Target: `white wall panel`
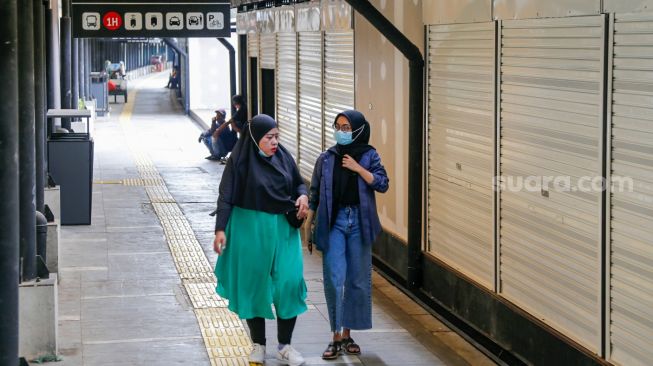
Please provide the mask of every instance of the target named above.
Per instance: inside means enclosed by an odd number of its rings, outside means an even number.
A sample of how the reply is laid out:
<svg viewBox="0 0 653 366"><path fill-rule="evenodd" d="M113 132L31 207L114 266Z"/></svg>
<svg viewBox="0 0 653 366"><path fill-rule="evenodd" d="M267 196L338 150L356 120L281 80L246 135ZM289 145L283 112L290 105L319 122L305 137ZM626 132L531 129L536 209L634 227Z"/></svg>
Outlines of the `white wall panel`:
<svg viewBox="0 0 653 366"><path fill-rule="evenodd" d="M276 33L270 33L268 34L260 34L260 67L267 69L274 69L276 65Z"/></svg>
<svg viewBox="0 0 653 366"><path fill-rule="evenodd" d="M544 19L503 21L501 30L500 151L500 169L502 177L515 179L533 177L535 183L529 187L502 189L500 196L500 288L501 294L567 336L595 352L600 352L601 342L601 191L573 191L581 177L602 177L601 157L603 93L604 18L600 16ZM543 183L545 177L569 177L572 190Z"/></svg>
<svg viewBox="0 0 653 366"><path fill-rule="evenodd" d="M257 33L249 33L248 32L247 37L248 57L252 57L255 58L259 57L259 34Z"/></svg>
<svg viewBox="0 0 653 366"><path fill-rule="evenodd" d="M610 312L609 316L610 360L621 365L653 365L653 273L653 14L616 14L614 24L613 90L611 111L612 147L611 172L614 178L621 177L633 180L631 185L616 185L611 195L610 250Z"/></svg>
<svg viewBox="0 0 653 366"><path fill-rule="evenodd" d="M276 75L277 79L276 83L277 91L277 119L281 135L281 142L291 153L296 161L298 158L298 146L297 95L297 33L277 33L277 42L278 62Z"/></svg>
<svg viewBox="0 0 653 366"><path fill-rule="evenodd" d="M468 24L430 26L428 32L428 147L429 151L428 230L429 252L487 288L494 289L494 228L492 178L494 174L494 103L495 85L494 81L495 39L495 25L491 22Z"/></svg>
<svg viewBox="0 0 653 366"><path fill-rule="evenodd" d="M300 172L305 179L311 179L314 165L319 155L323 151L322 104L322 32L299 32L299 71L298 75L299 81L299 148L300 152L299 161Z"/></svg>
<svg viewBox="0 0 653 366"><path fill-rule="evenodd" d="M325 32L324 47L324 116L325 148L335 144L332 132L332 127L336 115L344 110L354 108L354 40L353 31L338 32L329 31Z"/></svg>

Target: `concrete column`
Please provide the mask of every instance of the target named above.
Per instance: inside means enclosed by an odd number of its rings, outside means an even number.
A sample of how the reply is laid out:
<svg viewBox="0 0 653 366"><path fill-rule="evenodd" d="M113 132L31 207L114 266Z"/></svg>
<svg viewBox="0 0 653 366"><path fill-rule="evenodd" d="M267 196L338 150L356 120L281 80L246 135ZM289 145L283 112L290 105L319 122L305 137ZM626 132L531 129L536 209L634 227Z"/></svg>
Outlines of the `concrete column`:
<svg viewBox="0 0 653 366"><path fill-rule="evenodd" d="M63 16L60 20L61 40L61 45L60 49L61 55L61 108L66 109L70 109L72 106L72 89L71 66L72 48L70 6L70 0L63 0L62 6ZM70 129L70 119L62 119L62 127Z"/></svg>
<svg viewBox="0 0 653 366"><path fill-rule="evenodd" d="M36 169L36 209L41 212L44 212L44 188L46 184L45 166L46 134L46 121L45 117L46 109L46 91L45 68L45 57L46 53L45 46L45 8L42 0L33 0L34 30L34 69L35 91L35 147L36 155L35 159Z"/></svg>
<svg viewBox="0 0 653 366"><path fill-rule="evenodd" d="M79 72L79 40L71 38L71 109L78 109L79 93L79 79L80 81Z"/></svg>
<svg viewBox="0 0 653 366"><path fill-rule="evenodd" d="M19 243L19 228L18 224L19 208L18 192L19 188L18 157L18 95L17 38L17 6L16 1L1 1L0 6L0 12L4 18L0 25L0 70L3 70L3 85L0 89L0 122L0 167L0 214L0 277L0 335L0 365L18 365L18 323Z"/></svg>
<svg viewBox="0 0 653 366"><path fill-rule="evenodd" d="M19 111L19 164L20 240L21 250L22 280L27 281L36 277L36 257L35 180L35 112L34 56L33 1L23 1L18 10L18 19L22 20L18 24L18 51L19 99L18 103Z"/></svg>

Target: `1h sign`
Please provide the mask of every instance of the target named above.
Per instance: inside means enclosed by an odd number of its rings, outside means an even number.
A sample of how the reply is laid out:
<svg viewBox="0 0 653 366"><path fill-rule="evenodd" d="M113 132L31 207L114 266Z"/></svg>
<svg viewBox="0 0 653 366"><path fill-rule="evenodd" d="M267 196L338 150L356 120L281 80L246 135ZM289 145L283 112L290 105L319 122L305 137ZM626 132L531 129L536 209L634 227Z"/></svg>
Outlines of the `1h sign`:
<svg viewBox="0 0 653 366"><path fill-rule="evenodd" d="M106 13L103 18L103 23L105 27L109 30L116 30L120 28L122 24L122 18L119 13L115 12L116 11L112 11L107 13Z"/></svg>

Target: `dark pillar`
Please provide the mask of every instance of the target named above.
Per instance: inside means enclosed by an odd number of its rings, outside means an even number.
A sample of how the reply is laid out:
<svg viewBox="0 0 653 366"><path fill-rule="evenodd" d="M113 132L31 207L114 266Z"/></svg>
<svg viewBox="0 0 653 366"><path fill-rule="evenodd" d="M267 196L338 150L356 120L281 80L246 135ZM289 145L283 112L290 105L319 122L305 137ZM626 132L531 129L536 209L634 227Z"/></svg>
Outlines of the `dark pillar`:
<svg viewBox="0 0 653 366"><path fill-rule="evenodd" d="M79 39L71 39L71 96L71 109L78 109L79 93Z"/></svg>
<svg viewBox="0 0 653 366"><path fill-rule="evenodd" d="M79 39L79 63L80 73L79 88L80 98L86 100L88 95L87 93L86 86L87 67L86 62L86 47L87 47L85 39Z"/></svg>
<svg viewBox="0 0 653 366"><path fill-rule="evenodd" d="M248 89L247 88L248 83L247 82L247 35L239 35L239 74L240 72L239 78L240 94L245 100L249 100L247 98Z"/></svg>
<svg viewBox="0 0 653 366"><path fill-rule="evenodd" d="M1 1L0 6L0 12L4 18L0 25L0 70L3 70L3 85L0 90L0 141L0 218L0 303L0 365L18 365L18 294L19 272L19 228L18 224L19 208L18 194L19 190L18 157L18 82L17 75L18 71L17 62L17 8L16 1Z"/></svg>
<svg viewBox="0 0 653 366"><path fill-rule="evenodd" d="M45 8L42 0L33 0L34 32L34 60L35 106L35 150L36 154L35 158L36 170L36 209L41 212L44 212L44 189L46 180L45 177L45 150L46 136L45 132L46 94L45 65Z"/></svg>
<svg viewBox="0 0 653 366"><path fill-rule="evenodd" d="M61 42L60 46L61 58L61 108L68 109L72 107L72 103L71 52L72 52L71 35L70 0L64 0L62 6L63 12L63 16L60 21L61 25L60 29L61 33ZM70 119L62 119L62 127L66 128L70 128Z"/></svg>
<svg viewBox="0 0 653 366"><path fill-rule="evenodd" d="M227 49L229 53L230 69L230 97L236 96L236 69L235 50L229 41L223 38L217 38L220 43ZM229 113L233 116L236 112L232 104L231 112Z"/></svg>
<svg viewBox="0 0 653 366"><path fill-rule="evenodd" d="M19 112L19 167L20 237L22 273L24 282L36 278L36 262L35 257L36 253L35 188L35 107L34 70L34 56L33 7L33 1L24 1L18 9L18 16L21 21L18 24L18 50L19 100L18 104Z"/></svg>

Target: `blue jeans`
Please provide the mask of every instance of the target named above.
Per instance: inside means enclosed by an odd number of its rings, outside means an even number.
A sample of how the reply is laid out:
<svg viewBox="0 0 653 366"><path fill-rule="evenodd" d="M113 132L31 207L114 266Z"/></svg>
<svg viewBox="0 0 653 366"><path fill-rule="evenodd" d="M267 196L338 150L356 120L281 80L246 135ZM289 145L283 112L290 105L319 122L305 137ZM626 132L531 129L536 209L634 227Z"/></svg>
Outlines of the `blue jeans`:
<svg viewBox="0 0 653 366"><path fill-rule="evenodd" d="M211 135L203 137L203 141L212 156L220 158L226 156L227 152L222 141L218 138L216 139L212 139Z"/></svg>
<svg viewBox="0 0 653 366"><path fill-rule="evenodd" d="M323 255L323 266L324 286L331 328L331 332L340 332L343 327L356 330L370 329L372 325L371 276L371 245L363 245L360 229L360 212L358 206L348 206L341 208L338 212L336 220L329 234L329 248Z"/></svg>

